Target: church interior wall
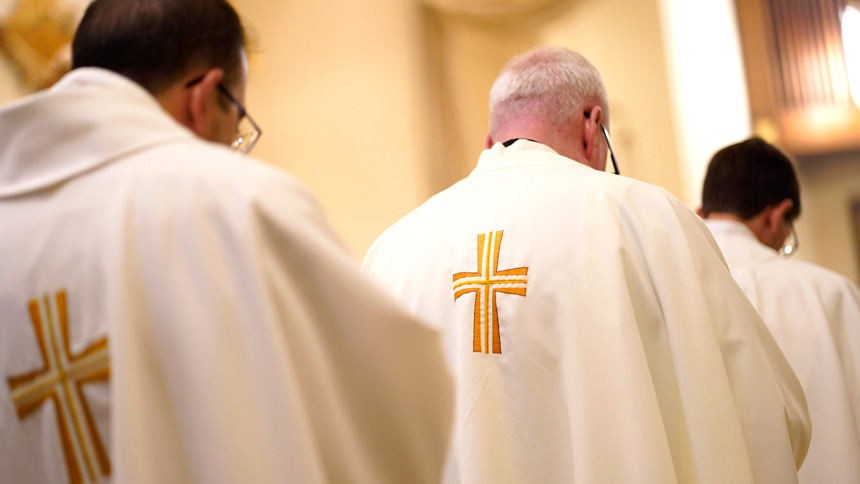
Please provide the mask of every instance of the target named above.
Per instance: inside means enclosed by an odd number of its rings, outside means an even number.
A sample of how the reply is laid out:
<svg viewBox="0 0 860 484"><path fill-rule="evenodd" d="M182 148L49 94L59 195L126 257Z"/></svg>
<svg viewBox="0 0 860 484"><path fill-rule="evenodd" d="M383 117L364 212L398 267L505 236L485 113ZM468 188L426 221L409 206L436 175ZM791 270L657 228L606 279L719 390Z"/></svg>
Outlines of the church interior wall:
<svg viewBox="0 0 860 484"><path fill-rule="evenodd" d="M501 68L510 57L527 49L536 42L532 23L527 21L525 26L515 21L502 21L472 16L458 15L456 9L441 8L437 5L426 5L420 9L423 21L423 71L427 79L424 109L427 118L430 138L438 141L428 145L428 154L433 169L430 173L433 193L439 191L471 173L483 148L488 125L488 94L493 81Z"/></svg>
<svg viewBox="0 0 860 484"><path fill-rule="evenodd" d="M841 153L802 158L798 160L798 172L801 184L802 212L796 228L801 245L797 254L798 258L816 263L847 276L856 282L860 281L860 261L858 255L860 244L852 222L852 203L860 200L860 152Z"/></svg>
<svg viewBox="0 0 860 484"><path fill-rule="evenodd" d="M683 0L560 0L551 12L521 18L519 22L469 18L437 9L433 0L322 0L314 2L272 2L261 0L233 0L252 32L252 52L247 107L265 131L253 154L290 172L310 189L356 259L361 258L379 233L428 197L469 173L474 166L486 133L487 94L495 75L509 57L536 44L563 45L584 53L603 74L610 100L613 141L625 175L663 186L695 209L705 163L718 146L744 138L749 132L744 94L736 90L739 72L733 71L719 97L711 84L696 85L695 69L706 75L708 67L690 61L697 49L713 49L719 44L728 45L715 67L724 70L740 57L729 21L731 0L702 0L723 21L721 33L685 25L696 20L694 11L683 9ZM804 245L797 256L823 265L860 280L849 211L850 198L860 193L860 157L854 154L800 162L805 208L797 229ZM0 102L7 102L27 94L7 60L0 55ZM717 108L737 115L713 116ZM711 44L696 43L722 35ZM713 58L714 50L701 57Z"/></svg>
<svg viewBox="0 0 860 484"><path fill-rule="evenodd" d="M427 163L423 139L425 131L420 111L422 82L420 66L421 32L418 6L401 0L322 0L310 2L274 2L262 0L234 0L234 4L251 30L254 42L247 98L248 109L265 131L253 155L282 167L303 182L320 202L333 226L357 259L362 257L374 239L392 222L413 208L430 195L423 170Z"/></svg>
<svg viewBox="0 0 860 484"><path fill-rule="evenodd" d="M664 49L667 60L669 90L671 94L671 109L675 125L675 141L678 151L682 189L675 194L692 208L698 208L701 201L701 189L708 162L715 152L725 146L743 140L751 135L752 130L739 31L734 0L702 0L695 2L684 0L658 0Z"/></svg>

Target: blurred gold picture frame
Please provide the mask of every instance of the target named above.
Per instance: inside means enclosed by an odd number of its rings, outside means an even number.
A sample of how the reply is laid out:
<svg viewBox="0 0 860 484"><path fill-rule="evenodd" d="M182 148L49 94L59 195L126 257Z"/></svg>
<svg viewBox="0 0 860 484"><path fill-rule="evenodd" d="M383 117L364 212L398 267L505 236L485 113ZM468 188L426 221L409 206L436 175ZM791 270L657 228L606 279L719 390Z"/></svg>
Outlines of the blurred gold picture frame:
<svg viewBox="0 0 860 484"><path fill-rule="evenodd" d="M0 13L0 53L4 54L18 74L23 85L30 89L37 90L49 87L70 70L71 50L70 46L82 7L62 0L0 0L6 4Z"/></svg>

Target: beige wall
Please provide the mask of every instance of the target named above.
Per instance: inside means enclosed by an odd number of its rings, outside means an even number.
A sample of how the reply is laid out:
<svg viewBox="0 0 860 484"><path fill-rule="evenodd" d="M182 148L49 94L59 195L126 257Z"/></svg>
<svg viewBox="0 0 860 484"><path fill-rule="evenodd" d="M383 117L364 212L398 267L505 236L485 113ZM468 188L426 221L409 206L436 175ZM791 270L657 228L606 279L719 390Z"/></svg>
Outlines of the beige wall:
<svg viewBox="0 0 860 484"><path fill-rule="evenodd" d="M534 45L536 41L534 31L512 22L489 22L485 20L452 15L426 7L422 12L424 23L424 36L423 65L428 81L425 108L428 120L429 134L432 141L428 146L428 154L433 171L432 188L435 193L471 173L483 148L488 125L488 96L491 85L502 66L512 56Z"/></svg>
<svg viewBox="0 0 860 484"><path fill-rule="evenodd" d="M723 147L749 137L752 131L735 5L735 0L659 0L661 29L664 35L663 45L667 58L669 88L671 92L671 107L675 125L674 142L678 148L683 188L677 196L694 209L700 205L702 184L708 162L713 154Z"/></svg>
<svg viewBox="0 0 860 484"><path fill-rule="evenodd" d="M356 257L361 257L377 235L392 222L428 197L423 121L420 111L422 82L420 58L421 27L418 6L402 0L322 0L302 2L274 2L266 0L234 0L234 5L255 33L257 53L252 57L247 106L264 131L254 155L280 166L304 182L323 205L330 220Z"/></svg>
<svg viewBox="0 0 860 484"><path fill-rule="evenodd" d="M801 187L802 212L797 228L801 246L797 254L798 258L814 262L840 273L860 283L860 270L857 251L856 236L852 232L851 214L850 209L852 201L860 199L860 152L801 159L798 164Z"/></svg>

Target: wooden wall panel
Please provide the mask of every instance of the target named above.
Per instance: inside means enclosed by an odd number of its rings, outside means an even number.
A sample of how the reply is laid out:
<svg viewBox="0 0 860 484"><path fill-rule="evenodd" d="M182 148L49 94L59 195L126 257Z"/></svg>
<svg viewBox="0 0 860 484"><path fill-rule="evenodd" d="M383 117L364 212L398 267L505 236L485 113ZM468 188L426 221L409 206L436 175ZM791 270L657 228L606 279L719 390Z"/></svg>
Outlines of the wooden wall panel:
<svg viewBox="0 0 860 484"><path fill-rule="evenodd" d="M860 113L852 100L847 78L842 42L840 17L845 5L845 0L736 0L753 121L759 133L796 155L810 155L860 149Z"/></svg>

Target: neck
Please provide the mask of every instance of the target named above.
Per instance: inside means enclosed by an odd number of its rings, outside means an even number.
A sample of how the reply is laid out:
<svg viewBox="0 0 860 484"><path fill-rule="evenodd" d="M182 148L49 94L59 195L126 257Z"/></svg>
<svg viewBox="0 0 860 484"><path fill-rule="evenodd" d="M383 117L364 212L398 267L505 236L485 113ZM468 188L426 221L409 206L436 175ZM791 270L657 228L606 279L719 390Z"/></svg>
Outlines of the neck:
<svg viewBox="0 0 860 484"><path fill-rule="evenodd" d="M575 131L570 126L558 125L540 117L529 114L524 114L513 119L508 120L492 133L489 134L488 147L497 142L503 142L510 139L529 139L548 146L561 155L581 163L587 162L581 148L574 138Z"/></svg>
<svg viewBox="0 0 860 484"><path fill-rule="evenodd" d="M155 96L156 99L166 112L177 121L190 129L191 125L188 113L184 106L187 104L187 89L183 89L181 85L178 84L163 91Z"/></svg>
<svg viewBox="0 0 860 484"><path fill-rule="evenodd" d="M710 220L727 220L734 221L746 224L744 220L738 216L732 213L711 213L704 218Z"/></svg>

